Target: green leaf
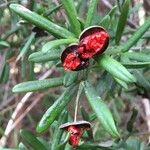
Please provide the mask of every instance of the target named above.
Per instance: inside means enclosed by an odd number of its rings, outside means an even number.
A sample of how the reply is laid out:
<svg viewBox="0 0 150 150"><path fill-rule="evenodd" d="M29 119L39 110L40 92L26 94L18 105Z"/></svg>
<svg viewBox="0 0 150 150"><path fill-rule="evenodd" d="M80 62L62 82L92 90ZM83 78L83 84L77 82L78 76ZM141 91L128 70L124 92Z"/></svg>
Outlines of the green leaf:
<svg viewBox="0 0 150 150"><path fill-rule="evenodd" d="M119 137L119 133L118 132L113 118L111 113L109 109L102 99L99 96L93 87L90 83L86 81L83 86L84 86L85 93L89 103L93 110L96 114L99 120L103 127L108 133L114 137Z"/></svg>
<svg viewBox="0 0 150 150"><path fill-rule="evenodd" d="M68 31L67 29L63 28L41 16L36 13L31 11L23 6L18 4L10 4L10 9L12 10L21 17L26 20L32 23L40 28L42 28L42 29L47 31L55 36L60 37L66 38L73 37L74 37L74 34Z"/></svg>
<svg viewBox="0 0 150 150"><path fill-rule="evenodd" d="M34 149L32 150L47 150L45 146L30 132L24 129L21 129L20 132L20 134L24 141Z"/></svg>
<svg viewBox="0 0 150 150"><path fill-rule="evenodd" d="M4 68L3 77L2 79L3 83L6 83L9 79L10 68L9 64L6 63Z"/></svg>
<svg viewBox="0 0 150 150"><path fill-rule="evenodd" d="M117 8L117 6L113 6L115 7L111 7L113 8L110 10L108 14L111 18L111 20L114 15Z"/></svg>
<svg viewBox="0 0 150 150"><path fill-rule="evenodd" d="M71 100L74 94L75 94L76 88L75 86L71 86L67 88L62 94L54 103L45 113L43 116L36 129L37 132L41 133L47 130L49 127L60 114L64 109L66 106Z"/></svg>
<svg viewBox="0 0 150 150"><path fill-rule="evenodd" d="M64 123L66 123L68 118L68 114L67 111L63 111L59 117L57 125L55 128L54 135L53 133L53 138L51 148L51 150L57 150L55 148L57 147L60 142L63 132L63 130L58 128L60 127L59 126Z"/></svg>
<svg viewBox="0 0 150 150"><path fill-rule="evenodd" d="M137 84L145 89L149 91L150 89L150 83L143 75L140 71L136 70L134 70L133 73L137 80Z"/></svg>
<svg viewBox="0 0 150 150"><path fill-rule="evenodd" d="M150 17L148 17L143 25L129 38L127 42L121 45L121 49L124 53L125 52L127 51L139 41L147 30L149 29L150 25Z"/></svg>
<svg viewBox="0 0 150 150"><path fill-rule="evenodd" d="M150 54L148 54L141 52L127 52L122 54L124 55L130 59L133 60L145 62L150 62Z"/></svg>
<svg viewBox="0 0 150 150"><path fill-rule="evenodd" d="M67 14L69 21L69 22L71 25L71 27L73 31L76 35L78 37L81 31L80 24L77 18L77 14L74 2L73 0L61 0L61 4L62 3L65 10Z"/></svg>
<svg viewBox="0 0 150 150"><path fill-rule="evenodd" d="M56 78L41 80L29 81L18 84L14 86L12 90L14 92L18 92L16 93L21 92L28 92L41 90L53 87L59 86L63 84L63 78L59 77L61 78Z"/></svg>
<svg viewBox="0 0 150 150"><path fill-rule="evenodd" d="M120 18L119 16L119 21L117 25L117 29L115 39L117 46L119 44L121 37L123 33L123 31L125 27L128 15L129 12L130 0L125 0L125 1L122 8Z"/></svg>
<svg viewBox="0 0 150 150"><path fill-rule="evenodd" d="M107 93L110 91L112 91L113 86L114 82L113 78L109 73L105 71L97 81L96 90L100 95L104 95L102 94Z"/></svg>
<svg viewBox="0 0 150 150"><path fill-rule="evenodd" d="M90 0L90 2L88 10L86 19L85 24L85 28L86 28L92 25L92 21L95 15L95 13L97 5L98 0Z"/></svg>
<svg viewBox="0 0 150 150"><path fill-rule="evenodd" d="M50 50L65 44L75 43L79 41L78 40L74 38L69 38L71 39L61 39L55 40L48 42L47 43L43 45L42 50L42 52L46 53L47 52Z"/></svg>
<svg viewBox="0 0 150 150"><path fill-rule="evenodd" d="M65 87L67 87L76 82L78 78L78 72L69 71L68 73L67 71L64 77L63 83Z"/></svg>
<svg viewBox="0 0 150 150"><path fill-rule="evenodd" d="M18 146L19 150L28 150L28 149L21 141Z"/></svg>
<svg viewBox="0 0 150 150"><path fill-rule="evenodd" d="M114 78L118 84L119 84L126 89L128 89L128 85L126 84L127 83L117 78Z"/></svg>
<svg viewBox="0 0 150 150"><path fill-rule="evenodd" d="M35 34L37 33L32 32L27 41L24 45L24 46L21 50L19 55L18 55L17 59L18 61L21 57L23 59L25 55L29 49L31 45L35 38Z"/></svg>
<svg viewBox="0 0 150 150"><path fill-rule="evenodd" d="M89 143L91 142L84 143L78 146L77 148L81 150L115 150L110 147L113 145L113 142L109 141L111 142L106 143L108 142L104 143L106 142L100 143L96 144L98 143Z"/></svg>
<svg viewBox="0 0 150 150"><path fill-rule="evenodd" d="M48 53L44 53L40 51L33 53L29 56L28 60L33 62L38 63L44 62L57 60L61 58L60 57L61 51L57 49L51 49L53 50L46 52Z"/></svg>
<svg viewBox="0 0 150 150"><path fill-rule="evenodd" d="M107 15L101 20L100 25L105 28L108 29L110 24L111 19L109 15Z"/></svg>
<svg viewBox="0 0 150 150"><path fill-rule="evenodd" d="M56 6L51 9L48 10L42 15L46 17L59 10L62 6L62 4L57 6Z"/></svg>
<svg viewBox="0 0 150 150"><path fill-rule="evenodd" d="M109 56L105 55L101 55L97 57L96 60L99 66L100 66L109 72L113 77L117 78L126 82L136 82L136 80L134 76L122 65L117 61Z"/></svg>
<svg viewBox="0 0 150 150"><path fill-rule="evenodd" d="M137 138L133 137L135 138L132 137L129 137L126 142L127 144L127 145L126 149L131 150L145 150L145 143L141 141ZM149 150L148 148L147 150Z"/></svg>
<svg viewBox="0 0 150 150"><path fill-rule="evenodd" d="M90 121L90 117L88 113L87 113L83 107L80 108L83 119L83 120L91 122ZM89 138L93 140L94 139L92 129L88 130L87 129L87 133L89 137Z"/></svg>
<svg viewBox="0 0 150 150"><path fill-rule="evenodd" d="M143 68L149 66L150 66L150 62L130 62L128 63L122 63L122 65L123 65L127 68L131 69L138 68Z"/></svg>
<svg viewBox="0 0 150 150"><path fill-rule="evenodd" d="M3 47L7 47L5 48L10 47L10 44L8 42L4 41L0 41L0 48Z"/></svg>
<svg viewBox="0 0 150 150"><path fill-rule="evenodd" d="M134 126L134 122L135 122L138 114L138 110L134 107L132 110L132 114L127 124L127 128L128 132L132 132Z"/></svg>

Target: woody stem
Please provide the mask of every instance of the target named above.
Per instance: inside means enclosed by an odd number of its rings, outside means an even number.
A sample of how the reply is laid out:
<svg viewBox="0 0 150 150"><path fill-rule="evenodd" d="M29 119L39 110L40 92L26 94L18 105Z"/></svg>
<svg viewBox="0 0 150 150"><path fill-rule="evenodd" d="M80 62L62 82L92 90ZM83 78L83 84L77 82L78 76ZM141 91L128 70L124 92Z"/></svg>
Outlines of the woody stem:
<svg viewBox="0 0 150 150"><path fill-rule="evenodd" d="M77 115L78 109L79 99L83 89L83 87L80 82L79 87L79 89L78 90L76 99L75 104L75 112L74 117L74 121L75 123L77 119Z"/></svg>

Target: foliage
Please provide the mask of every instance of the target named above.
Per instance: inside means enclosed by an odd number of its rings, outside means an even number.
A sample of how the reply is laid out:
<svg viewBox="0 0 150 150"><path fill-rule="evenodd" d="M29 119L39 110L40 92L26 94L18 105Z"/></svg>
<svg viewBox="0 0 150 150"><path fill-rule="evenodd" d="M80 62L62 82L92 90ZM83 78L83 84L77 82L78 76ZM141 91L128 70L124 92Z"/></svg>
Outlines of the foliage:
<svg viewBox="0 0 150 150"><path fill-rule="evenodd" d="M139 27L135 28L128 26L127 22L134 8L131 8L131 0L125 0L123 3L113 7L108 13L101 16L97 13L97 6L100 5L98 0L84 1L86 0L61 0L57 6L54 2L45 0L40 2L33 1L26 3L30 6L22 6L26 4L16 2L11 2L6 5L0 5L0 28L7 25L5 32L1 32L0 43L0 52L4 59L1 61L0 82L3 85L9 85L11 81L11 87L14 94L8 92L11 95L22 92L36 92L35 95L39 95L39 92L44 93L43 103L46 98L46 105L38 108L43 110L42 115L37 115L38 119L34 119L30 116L31 123L34 122L34 132L29 132L30 128L24 127L20 131L21 140L19 140L15 146L20 149L27 150L25 149L43 150L50 149L54 150L58 149L63 150L67 150L72 149L68 142L69 135L65 132L59 129L60 124L73 121L71 110L67 109L69 107L74 110L78 103L75 105L73 101L75 97L79 98L77 93L81 85L84 89L80 94L80 101L89 102L85 105L79 103L81 113L79 114L83 119L92 123L92 129L84 133L80 142L76 149L87 149L128 150L133 149L139 150L150 149L141 138L137 138L138 130L135 124L138 113L137 108L130 109L128 113L129 121L122 111L127 103L131 106L137 95L150 97L148 93L150 90L150 78L149 74L150 62L150 51L145 48L149 39L146 35L150 26L150 16L145 20L144 24ZM83 70L75 71L65 71L60 61L61 54L68 45L79 42L80 35L83 30L93 25L101 25L110 33L110 40L109 45L106 51L90 60L90 66ZM37 78L47 71L52 71L51 77L43 80ZM3 136L4 124L1 129L1 136ZM128 102L122 100L127 98ZM138 51L134 51L137 46ZM13 83L14 77L17 78ZM20 100L23 96L19 95ZM37 68L38 72L35 71ZM104 141L108 142L102 143Z"/></svg>

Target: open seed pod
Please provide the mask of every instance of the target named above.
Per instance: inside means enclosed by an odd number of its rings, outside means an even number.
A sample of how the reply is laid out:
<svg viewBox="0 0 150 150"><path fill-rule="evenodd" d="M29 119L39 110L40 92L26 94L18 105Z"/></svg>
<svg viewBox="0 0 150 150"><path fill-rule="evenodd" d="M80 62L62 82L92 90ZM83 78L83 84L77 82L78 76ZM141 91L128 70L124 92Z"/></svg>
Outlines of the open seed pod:
<svg viewBox="0 0 150 150"><path fill-rule="evenodd" d="M70 133L69 142L70 145L72 145L72 147L76 147L77 146L84 131L84 130L88 130L92 127L91 126L90 122L84 121L77 121L75 122L70 123L66 123L60 126L60 127L58 128L63 129Z"/></svg>
<svg viewBox="0 0 150 150"><path fill-rule="evenodd" d="M81 70L87 68L89 64L89 61L90 60L86 59L81 58L77 52L77 50L79 46L77 44L73 44L73 45L68 46L63 52L61 56L61 60L63 65L65 69L65 70L69 70L76 71Z"/></svg>
<svg viewBox="0 0 150 150"><path fill-rule="evenodd" d="M79 44L78 53L83 59L87 59L91 58L96 55L100 54L104 52L108 46L109 42L109 35L108 33L103 27L99 26L92 26L86 29L80 34L79 41L80 41Z"/></svg>

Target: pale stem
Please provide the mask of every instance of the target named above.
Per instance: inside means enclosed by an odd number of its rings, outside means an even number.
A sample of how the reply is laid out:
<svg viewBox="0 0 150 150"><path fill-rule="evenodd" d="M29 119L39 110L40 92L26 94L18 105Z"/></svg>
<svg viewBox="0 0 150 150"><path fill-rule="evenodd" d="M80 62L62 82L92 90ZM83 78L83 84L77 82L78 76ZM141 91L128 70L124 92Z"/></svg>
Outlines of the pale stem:
<svg viewBox="0 0 150 150"><path fill-rule="evenodd" d="M79 87L79 89L78 90L76 99L75 104L75 111L74 118L74 122L76 122L77 118L78 107L79 103L79 99L83 89L83 87L80 82Z"/></svg>

